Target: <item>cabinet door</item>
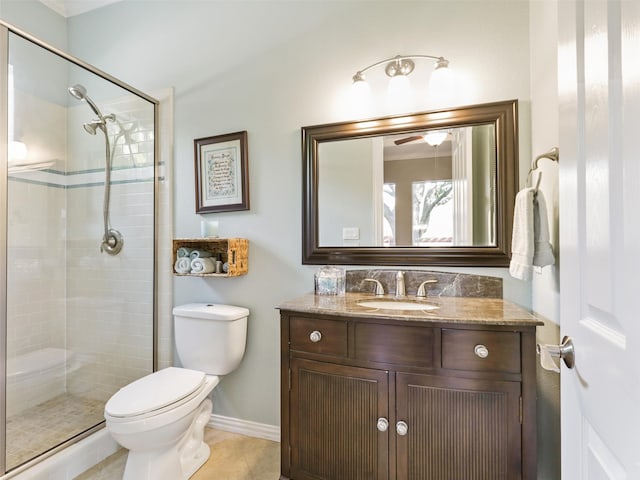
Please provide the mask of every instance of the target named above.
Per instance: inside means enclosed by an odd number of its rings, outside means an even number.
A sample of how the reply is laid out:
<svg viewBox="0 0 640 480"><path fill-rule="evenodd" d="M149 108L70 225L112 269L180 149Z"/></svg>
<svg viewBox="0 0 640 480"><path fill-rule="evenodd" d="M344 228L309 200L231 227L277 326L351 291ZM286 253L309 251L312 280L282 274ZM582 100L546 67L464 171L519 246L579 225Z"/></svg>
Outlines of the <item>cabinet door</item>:
<svg viewBox="0 0 640 480"><path fill-rule="evenodd" d="M512 480L522 478L521 461L520 382L513 382L439 377L424 375L397 373L396 380L397 421L406 423L406 433L396 431L397 462L398 480Z"/></svg>
<svg viewBox="0 0 640 480"><path fill-rule="evenodd" d="M298 480L312 479L335 480L379 480L388 479L388 430L380 431L377 426L379 418L388 419L388 372L382 371L337 365L293 358L291 362L290 418L291 478Z"/></svg>

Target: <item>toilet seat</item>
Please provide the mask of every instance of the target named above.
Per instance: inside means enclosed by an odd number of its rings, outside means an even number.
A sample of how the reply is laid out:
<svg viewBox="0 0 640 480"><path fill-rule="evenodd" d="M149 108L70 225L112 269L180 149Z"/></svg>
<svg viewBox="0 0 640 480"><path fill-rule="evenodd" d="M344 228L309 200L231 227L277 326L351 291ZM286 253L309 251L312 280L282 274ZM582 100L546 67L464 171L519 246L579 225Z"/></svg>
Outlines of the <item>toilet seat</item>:
<svg viewBox="0 0 640 480"><path fill-rule="evenodd" d="M204 372L181 368L169 367L141 378L124 387L111 397L105 406L105 414L111 421L122 422L132 421L157 415L169 410L174 409L198 396L205 387L206 376Z"/></svg>
<svg viewBox="0 0 640 480"><path fill-rule="evenodd" d="M112 416L105 410L104 415L107 427L113 435L122 435L141 434L144 432L151 432L159 428L173 424L188 416L197 409L200 404L207 399L209 395L221 380L218 376L206 375L204 385L193 394L176 402L156 410L135 416L125 417L116 417Z"/></svg>

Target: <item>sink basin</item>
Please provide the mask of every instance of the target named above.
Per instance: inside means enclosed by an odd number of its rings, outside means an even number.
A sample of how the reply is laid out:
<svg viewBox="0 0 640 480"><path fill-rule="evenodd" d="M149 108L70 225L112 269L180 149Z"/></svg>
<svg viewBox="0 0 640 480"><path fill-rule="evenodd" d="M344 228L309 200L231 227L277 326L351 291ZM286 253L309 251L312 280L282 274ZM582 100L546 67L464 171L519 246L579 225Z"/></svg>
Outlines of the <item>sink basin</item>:
<svg viewBox="0 0 640 480"><path fill-rule="evenodd" d="M365 300L357 302L358 305L363 307L370 308L393 310L402 310L425 311L438 309L439 307L435 305L423 302L404 300L382 299L375 299L373 300Z"/></svg>

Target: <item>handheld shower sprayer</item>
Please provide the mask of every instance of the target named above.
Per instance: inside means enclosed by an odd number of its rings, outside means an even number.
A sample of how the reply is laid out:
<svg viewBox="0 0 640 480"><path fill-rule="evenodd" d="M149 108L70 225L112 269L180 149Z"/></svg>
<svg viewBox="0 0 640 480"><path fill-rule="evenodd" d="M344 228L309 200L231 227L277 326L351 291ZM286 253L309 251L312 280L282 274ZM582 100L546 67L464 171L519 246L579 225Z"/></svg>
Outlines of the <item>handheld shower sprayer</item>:
<svg viewBox="0 0 640 480"><path fill-rule="evenodd" d="M105 118L102 114L97 106L87 94L86 88L80 84L76 84L68 89L69 93L75 98L82 101L83 99L88 104L93 111L99 118L101 121L106 122Z"/></svg>
<svg viewBox="0 0 640 480"><path fill-rule="evenodd" d="M83 124L83 128L91 135L95 135L98 128L103 132L105 139L106 152L105 157L105 184L103 208L104 232L100 250L114 256L119 253L123 246L123 238L121 233L114 229L110 228L109 213L111 174L111 149L110 142L107 130L107 121L115 122L116 118L115 114L109 114L104 116L96 105L87 94L86 88L79 83L67 89L74 98L87 103L98 118Z"/></svg>

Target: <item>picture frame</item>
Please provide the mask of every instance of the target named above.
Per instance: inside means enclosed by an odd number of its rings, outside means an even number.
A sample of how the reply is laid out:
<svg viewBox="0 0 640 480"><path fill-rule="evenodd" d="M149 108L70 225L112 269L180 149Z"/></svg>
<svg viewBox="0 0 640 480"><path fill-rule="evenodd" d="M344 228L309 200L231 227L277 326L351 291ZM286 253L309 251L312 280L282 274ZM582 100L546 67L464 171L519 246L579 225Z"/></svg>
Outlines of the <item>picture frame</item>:
<svg viewBox="0 0 640 480"><path fill-rule="evenodd" d="M196 213L210 213L249 210L249 189L247 131L233 133L194 139Z"/></svg>

